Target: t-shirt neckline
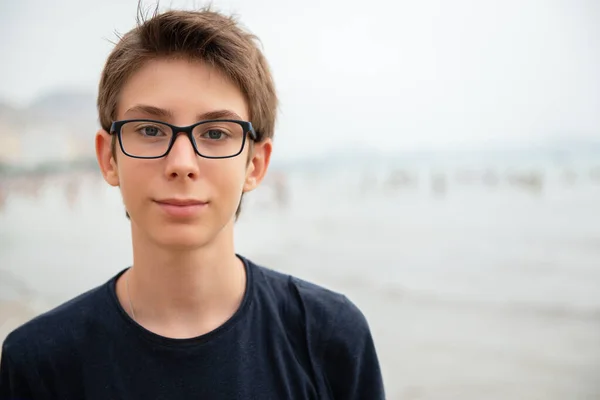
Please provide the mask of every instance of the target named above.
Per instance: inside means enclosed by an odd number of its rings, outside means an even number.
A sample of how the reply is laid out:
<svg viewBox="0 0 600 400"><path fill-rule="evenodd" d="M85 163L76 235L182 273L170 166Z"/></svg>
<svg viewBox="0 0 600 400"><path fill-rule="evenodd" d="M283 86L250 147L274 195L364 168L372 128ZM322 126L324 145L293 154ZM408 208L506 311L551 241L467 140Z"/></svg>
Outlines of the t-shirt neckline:
<svg viewBox="0 0 600 400"><path fill-rule="evenodd" d="M244 295L239 307L231 317L221 325L213 330L202 335L190 338L172 338L160 335L145 328L132 319L122 306L118 299L116 292L116 282L130 267L125 268L112 278L106 286L113 304L116 308L119 315L127 327L128 331L156 344L172 348L183 348L188 349L194 346L205 344L215 339L232 328L246 313L250 305L254 288L254 278L253 269L250 262L243 255L235 254L243 263L246 274L246 285Z"/></svg>

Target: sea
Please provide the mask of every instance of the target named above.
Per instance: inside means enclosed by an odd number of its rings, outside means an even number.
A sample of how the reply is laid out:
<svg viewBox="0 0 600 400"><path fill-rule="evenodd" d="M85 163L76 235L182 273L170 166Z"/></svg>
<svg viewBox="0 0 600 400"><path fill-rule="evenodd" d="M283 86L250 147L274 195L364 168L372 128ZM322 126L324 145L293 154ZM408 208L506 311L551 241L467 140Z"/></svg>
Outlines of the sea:
<svg viewBox="0 0 600 400"><path fill-rule="evenodd" d="M333 162L307 162L282 165L270 172L263 186L245 198L242 215L236 226L236 251L267 267L297 276L345 294L360 308L369 323L380 358L388 399L600 399L600 157L573 159L506 157L497 160L459 156L448 159L355 159L349 157ZM58 171L0 175L0 339L24 321L104 282L132 262L130 233L119 191L105 184L97 170L64 168Z"/></svg>

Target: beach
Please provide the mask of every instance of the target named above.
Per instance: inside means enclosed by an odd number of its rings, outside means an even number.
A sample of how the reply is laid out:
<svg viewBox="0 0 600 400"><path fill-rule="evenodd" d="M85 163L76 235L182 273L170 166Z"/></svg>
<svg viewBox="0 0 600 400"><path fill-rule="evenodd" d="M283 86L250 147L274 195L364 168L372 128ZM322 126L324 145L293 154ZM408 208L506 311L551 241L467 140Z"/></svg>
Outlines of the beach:
<svg viewBox="0 0 600 400"><path fill-rule="evenodd" d="M595 178L593 165L569 168L550 168L455 170L436 168L406 168L371 176L343 168L321 175L304 169L285 174L285 197L273 183L247 197L236 231L238 252L260 264L311 281L347 295L363 311L371 327L381 361L388 399L600 399L600 245L600 183ZM118 191L104 184L97 172L60 174L40 180L37 184L5 183L0 222L0 338L24 321L90 288L101 284L131 262L129 228Z"/></svg>

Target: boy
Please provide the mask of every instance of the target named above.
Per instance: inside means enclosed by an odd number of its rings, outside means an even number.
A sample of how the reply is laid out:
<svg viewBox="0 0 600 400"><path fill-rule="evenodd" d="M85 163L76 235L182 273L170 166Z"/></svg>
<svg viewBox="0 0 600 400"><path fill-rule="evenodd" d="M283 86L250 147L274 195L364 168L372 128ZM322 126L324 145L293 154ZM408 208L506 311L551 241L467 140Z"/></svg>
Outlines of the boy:
<svg viewBox="0 0 600 400"><path fill-rule="evenodd" d="M344 296L257 265L234 252L233 232L243 193L254 190L265 176L271 155L277 100L268 66L252 35L242 30L232 19L206 9L200 12L174 11L156 14L122 37L108 58L99 83L98 108L101 127L95 140L98 163L106 183L119 187L132 228L133 266L125 269L104 284L36 318L12 332L4 341L0 371L0 399L383 399L384 391L377 356L367 322L361 312Z"/></svg>

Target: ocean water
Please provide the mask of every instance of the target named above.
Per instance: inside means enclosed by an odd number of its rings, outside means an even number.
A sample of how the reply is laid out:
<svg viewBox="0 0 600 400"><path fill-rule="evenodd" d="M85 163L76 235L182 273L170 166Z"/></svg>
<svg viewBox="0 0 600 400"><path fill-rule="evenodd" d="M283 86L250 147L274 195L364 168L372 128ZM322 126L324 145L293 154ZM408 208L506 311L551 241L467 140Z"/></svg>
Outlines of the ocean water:
<svg viewBox="0 0 600 400"><path fill-rule="evenodd" d="M325 171L299 167L271 177L264 187L247 197L236 232L238 251L259 263L343 292L360 307L371 325L384 372L389 399L600 399L600 265L600 170L592 162L563 167L550 164L520 165L498 165L493 167L403 166L377 169L348 165ZM118 191L105 185L96 172L76 172L39 179L4 179L2 186L0 221L0 301L29 305L37 313L103 282L131 262L129 229ZM3 333L17 323L4 323ZM280 174L282 186L275 185Z"/></svg>

